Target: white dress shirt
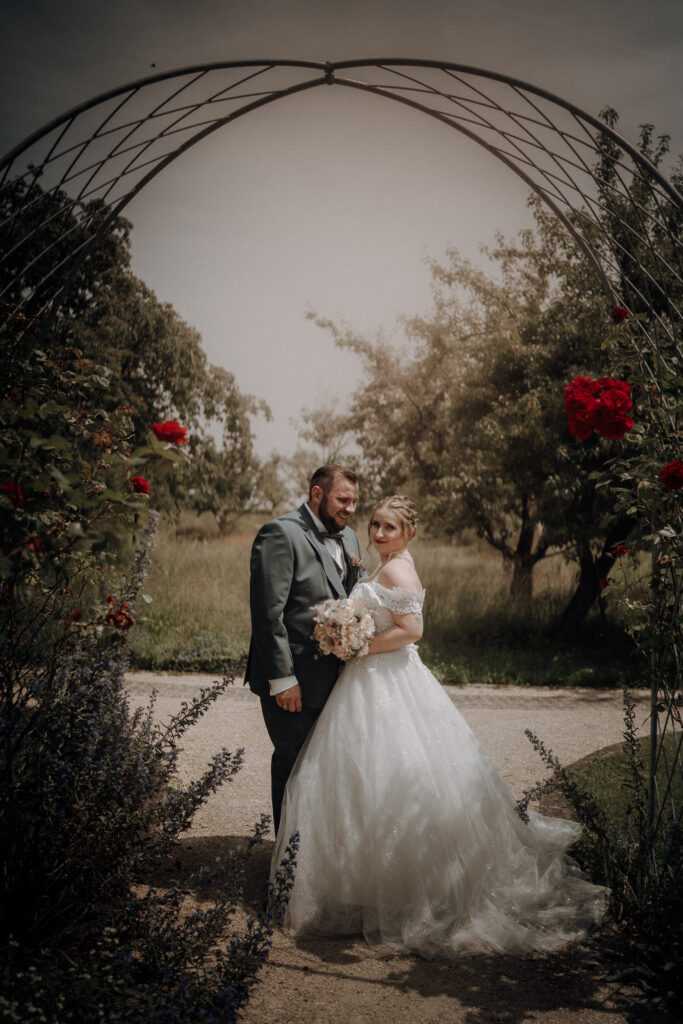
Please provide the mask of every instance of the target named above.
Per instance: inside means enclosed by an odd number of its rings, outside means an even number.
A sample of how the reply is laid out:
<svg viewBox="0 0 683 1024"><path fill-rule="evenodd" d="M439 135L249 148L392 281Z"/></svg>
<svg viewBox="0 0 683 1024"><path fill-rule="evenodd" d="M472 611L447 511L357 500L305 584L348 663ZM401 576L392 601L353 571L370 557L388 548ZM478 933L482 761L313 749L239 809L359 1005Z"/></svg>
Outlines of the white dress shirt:
<svg viewBox="0 0 683 1024"><path fill-rule="evenodd" d="M326 536L323 541L335 563L338 567L342 578L346 568L341 538ZM269 680L270 695L274 696L297 685L298 681L295 675ZM306 509L317 529L323 534L327 532L327 528L312 511L306 502Z"/></svg>

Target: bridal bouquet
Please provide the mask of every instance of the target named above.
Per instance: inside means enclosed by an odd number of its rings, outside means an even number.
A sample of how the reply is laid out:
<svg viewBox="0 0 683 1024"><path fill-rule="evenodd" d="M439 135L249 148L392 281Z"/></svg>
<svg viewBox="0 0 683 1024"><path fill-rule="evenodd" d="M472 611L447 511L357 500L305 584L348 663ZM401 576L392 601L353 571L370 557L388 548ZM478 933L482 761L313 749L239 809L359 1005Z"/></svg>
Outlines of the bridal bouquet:
<svg viewBox="0 0 683 1024"><path fill-rule="evenodd" d="M342 661L346 661L354 657L367 654L371 639L375 631L374 621L370 613L356 608L349 599L329 599L319 605L314 606L316 612L314 634L323 655L333 654Z"/></svg>

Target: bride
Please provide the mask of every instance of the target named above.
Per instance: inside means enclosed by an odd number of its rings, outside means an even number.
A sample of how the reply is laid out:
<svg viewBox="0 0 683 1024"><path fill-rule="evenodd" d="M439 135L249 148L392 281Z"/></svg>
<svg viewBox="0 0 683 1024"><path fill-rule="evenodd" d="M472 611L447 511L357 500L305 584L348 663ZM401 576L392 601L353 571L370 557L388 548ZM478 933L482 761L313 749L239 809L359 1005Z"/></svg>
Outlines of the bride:
<svg viewBox="0 0 683 1024"><path fill-rule="evenodd" d="M368 655L347 662L290 775L272 862L273 873L293 832L301 834L295 879L283 926L290 932L334 935L363 933L368 941L381 942L428 957L451 957L460 951L548 950L583 935L587 927L600 921L605 911L606 890L589 882L566 852L581 830L576 823L531 813L528 824L520 820L513 797L465 721L433 675L421 661L415 643L421 636L424 595L408 547L416 532L416 508L410 500L398 494L378 502L369 522L369 537L381 560L376 571L356 584L350 596L354 605L371 611L376 629Z"/></svg>

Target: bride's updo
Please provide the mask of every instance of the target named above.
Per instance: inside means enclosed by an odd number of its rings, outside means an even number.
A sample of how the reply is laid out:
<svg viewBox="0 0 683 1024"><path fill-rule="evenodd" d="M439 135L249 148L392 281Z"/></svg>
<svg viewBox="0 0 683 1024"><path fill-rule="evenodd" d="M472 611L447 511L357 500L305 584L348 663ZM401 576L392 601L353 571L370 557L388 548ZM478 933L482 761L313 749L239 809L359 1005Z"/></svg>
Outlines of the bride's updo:
<svg viewBox="0 0 683 1024"><path fill-rule="evenodd" d="M391 510L397 514L402 524L403 534L407 545L414 537L417 529L418 517L416 505L412 500L403 495L392 495L382 499L373 507L368 526L368 534L370 531L370 527L376 513L381 510Z"/></svg>

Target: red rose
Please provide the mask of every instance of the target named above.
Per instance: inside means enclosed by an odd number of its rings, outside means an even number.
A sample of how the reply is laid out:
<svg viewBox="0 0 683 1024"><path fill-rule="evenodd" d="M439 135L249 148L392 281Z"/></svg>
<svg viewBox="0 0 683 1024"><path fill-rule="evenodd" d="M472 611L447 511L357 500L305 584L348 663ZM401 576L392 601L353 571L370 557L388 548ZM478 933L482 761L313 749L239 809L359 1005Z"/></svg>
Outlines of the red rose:
<svg viewBox="0 0 683 1024"><path fill-rule="evenodd" d="M621 439L633 426L633 421L627 414L633 406L630 396L630 383L606 377L596 381L584 376L578 376L564 390L569 429L572 434L581 440L586 440L594 430L602 436L612 439Z"/></svg>
<svg viewBox="0 0 683 1024"><path fill-rule="evenodd" d="M171 420L160 424L156 423L152 423L152 429L156 437L160 440L180 445L186 443L189 439L187 435L187 428L183 427L177 421Z"/></svg>
<svg viewBox="0 0 683 1024"><path fill-rule="evenodd" d="M9 481L2 484L2 491L7 494L13 504L15 505L24 501L24 497L20 485L12 481Z"/></svg>
<svg viewBox="0 0 683 1024"><path fill-rule="evenodd" d="M600 591L602 591L607 587L609 583L609 579L607 578L602 578L599 582L599 587Z"/></svg>
<svg viewBox="0 0 683 1024"><path fill-rule="evenodd" d="M564 389L565 399L565 408L568 418L570 432L580 440L584 440L591 436L592 428L589 421L596 404L596 397L601 390L598 382L584 376L580 376Z"/></svg>
<svg viewBox="0 0 683 1024"><path fill-rule="evenodd" d="M137 493L150 494L150 489L149 484L145 478L139 475L137 475L131 478L130 482L133 487L134 492Z"/></svg>
<svg viewBox="0 0 683 1024"><path fill-rule="evenodd" d="M615 324L621 324L629 317L629 312L627 308L620 306L616 306L611 309L610 314Z"/></svg>
<svg viewBox="0 0 683 1024"><path fill-rule="evenodd" d="M660 472L659 478L667 489L677 491L683 488L683 463L680 459L668 463Z"/></svg>
<svg viewBox="0 0 683 1024"><path fill-rule="evenodd" d="M594 430L604 437L615 440L621 439L633 426L633 420L625 414L631 409L633 404L627 392L620 388L611 388L604 392L591 413L589 421ZM625 382L615 382L620 385Z"/></svg>
<svg viewBox="0 0 683 1024"><path fill-rule="evenodd" d="M615 558L621 557L630 551L629 547L622 544L619 544L612 550L611 555Z"/></svg>

